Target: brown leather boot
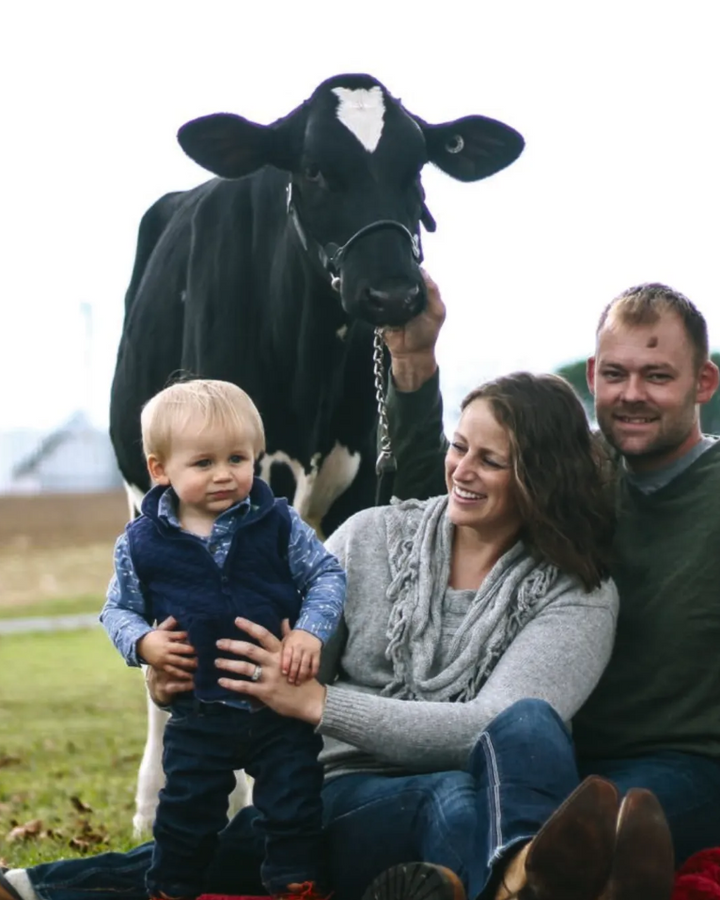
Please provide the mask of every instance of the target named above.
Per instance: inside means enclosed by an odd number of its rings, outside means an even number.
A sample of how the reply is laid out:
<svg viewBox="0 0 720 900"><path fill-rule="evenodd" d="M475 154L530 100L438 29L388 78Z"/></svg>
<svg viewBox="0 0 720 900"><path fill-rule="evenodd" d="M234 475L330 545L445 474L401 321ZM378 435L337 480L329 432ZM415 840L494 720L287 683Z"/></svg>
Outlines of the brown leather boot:
<svg viewBox="0 0 720 900"><path fill-rule="evenodd" d="M674 854L672 840L664 814L658 800L650 791L643 789L631 789L626 795L621 805L617 823L617 834L615 856L607 892L603 896L603 900L671 900L674 883Z"/></svg>
<svg viewBox="0 0 720 900"><path fill-rule="evenodd" d="M610 877L614 849L619 800L617 791L613 783L592 775L581 784L548 820L530 844L525 861L526 884L511 896L517 900L598 900Z"/></svg>

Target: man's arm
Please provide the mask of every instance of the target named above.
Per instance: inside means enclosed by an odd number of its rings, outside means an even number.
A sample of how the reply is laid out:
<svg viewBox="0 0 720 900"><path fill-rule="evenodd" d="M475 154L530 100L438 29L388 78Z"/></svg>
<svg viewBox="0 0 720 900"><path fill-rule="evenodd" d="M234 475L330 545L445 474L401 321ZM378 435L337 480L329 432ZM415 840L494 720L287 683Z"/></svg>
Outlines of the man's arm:
<svg viewBox="0 0 720 900"><path fill-rule="evenodd" d="M427 288L428 302L424 311L401 328L386 330L384 338L391 355L391 376L387 399L387 405L391 442L397 465L393 493L401 499L423 499L445 493L444 459L448 444L443 431L443 408L439 385L439 375L435 354L435 345L445 317L445 309L437 285L423 272Z"/></svg>
<svg viewBox="0 0 720 900"><path fill-rule="evenodd" d="M443 429L443 409L439 383L438 370L415 391L408 393L400 392L392 382L388 389L387 404L391 443L397 466L393 488L393 495L401 499L424 499L445 493L444 460L448 444Z"/></svg>

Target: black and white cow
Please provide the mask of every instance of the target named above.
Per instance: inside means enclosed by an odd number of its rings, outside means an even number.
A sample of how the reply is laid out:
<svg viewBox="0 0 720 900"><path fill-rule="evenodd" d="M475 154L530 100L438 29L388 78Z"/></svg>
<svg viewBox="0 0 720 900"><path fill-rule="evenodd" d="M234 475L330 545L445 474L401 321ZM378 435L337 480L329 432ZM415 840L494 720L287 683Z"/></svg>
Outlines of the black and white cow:
<svg viewBox="0 0 720 900"><path fill-rule="evenodd" d="M430 161L457 180L471 182L491 175L513 162L523 149L523 137L503 123L477 115L433 126L408 111L375 79L366 75L341 75L324 81L302 105L267 127L231 114L210 115L187 123L177 135L184 151L218 177L191 190L168 194L155 203L142 218L111 397L110 431L120 468L137 506L149 483L141 450L139 416L142 405L178 372L237 382L254 398L266 425L267 451L259 470L279 495L288 496L303 517L327 535L352 513L374 502L375 414L372 368L373 327L403 324L422 309L427 300L420 272L420 225L431 231L436 226L425 204L420 170Z"/></svg>

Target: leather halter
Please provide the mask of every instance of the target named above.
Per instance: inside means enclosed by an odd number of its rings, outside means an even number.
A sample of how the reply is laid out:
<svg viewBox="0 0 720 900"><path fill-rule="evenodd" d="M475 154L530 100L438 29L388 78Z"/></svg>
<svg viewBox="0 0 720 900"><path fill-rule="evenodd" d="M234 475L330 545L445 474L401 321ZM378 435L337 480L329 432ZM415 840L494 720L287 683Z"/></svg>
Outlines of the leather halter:
<svg viewBox="0 0 720 900"><path fill-rule="evenodd" d="M410 242L413 255L418 264L422 262L423 256L419 232L413 235L404 224L391 219L381 219L359 228L342 246L331 242L324 246L308 236L301 222L294 199L293 182L289 181L287 188L287 211L304 249L308 252L312 245L323 268L330 277L331 285L335 290L339 290L341 269L348 252L358 240L376 231L389 229L401 232Z"/></svg>

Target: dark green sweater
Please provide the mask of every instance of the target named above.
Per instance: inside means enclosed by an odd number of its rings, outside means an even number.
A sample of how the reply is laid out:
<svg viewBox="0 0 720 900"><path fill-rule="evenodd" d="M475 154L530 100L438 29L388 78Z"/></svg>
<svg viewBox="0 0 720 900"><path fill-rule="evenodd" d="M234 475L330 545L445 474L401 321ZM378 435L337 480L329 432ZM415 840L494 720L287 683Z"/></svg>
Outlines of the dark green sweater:
<svg viewBox="0 0 720 900"><path fill-rule="evenodd" d="M572 723L578 754L585 758L632 756L660 750L679 750L720 758L720 441L666 486L647 496L621 478L618 490L619 517L612 574L619 590L620 607L615 648L610 662L597 688ZM413 394L389 393L389 410L398 469L394 492L402 498L431 496L445 491L442 461L447 442L442 436L442 409L437 376Z"/></svg>

